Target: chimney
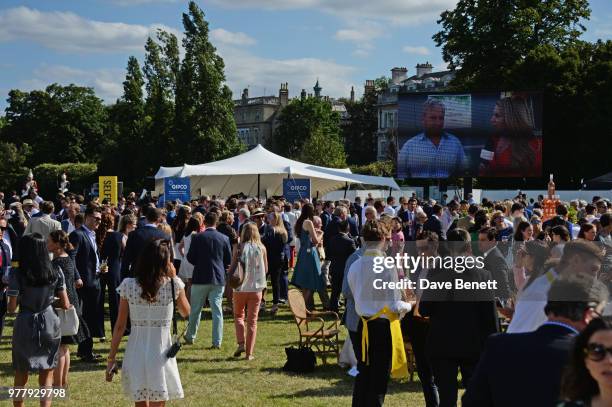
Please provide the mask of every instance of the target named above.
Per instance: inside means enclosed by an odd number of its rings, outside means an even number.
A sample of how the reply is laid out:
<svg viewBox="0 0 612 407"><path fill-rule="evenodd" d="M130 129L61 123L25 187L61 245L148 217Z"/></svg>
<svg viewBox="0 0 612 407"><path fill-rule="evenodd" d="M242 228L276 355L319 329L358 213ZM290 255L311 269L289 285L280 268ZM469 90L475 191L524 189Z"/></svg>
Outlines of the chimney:
<svg viewBox="0 0 612 407"><path fill-rule="evenodd" d="M426 64L417 64L416 68L417 72L416 74L419 78L423 76L424 75L432 73L433 67L429 62L424 63Z"/></svg>
<svg viewBox="0 0 612 407"><path fill-rule="evenodd" d="M351 102L355 102L355 95L354 88L352 85L350 95L350 100Z"/></svg>
<svg viewBox="0 0 612 407"><path fill-rule="evenodd" d="M305 89L302 89L300 95L301 100L305 100L307 96Z"/></svg>
<svg viewBox="0 0 612 407"><path fill-rule="evenodd" d="M391 69L392 79L392 83L396 85L400 84L401 82L407 78L407 72L408 72L407 68L403 67L395 67Z"/></svg>
<svg viewBox="0 0 612 407"><path fill-rule="evenodd" d="M368 94L370 92L374 92L375 90L375 84L374 80L366 80L365 83L364 90L364 94Z"/></svg>
<svg viewBox="0 0 612 407"><path fill-rule="evenodd" d="M241 98L244 105L245 104L246 104L248 100L249 97L248 92L248 88L244 88L243 91Z"/></svg>
<svg viewBox="0 0 612 407"><path fill-rule="evenodd" d="M281 83L281 86L279 91L279 95L280 105L283 107L287 105L288 103L288 83Z"/></svg>

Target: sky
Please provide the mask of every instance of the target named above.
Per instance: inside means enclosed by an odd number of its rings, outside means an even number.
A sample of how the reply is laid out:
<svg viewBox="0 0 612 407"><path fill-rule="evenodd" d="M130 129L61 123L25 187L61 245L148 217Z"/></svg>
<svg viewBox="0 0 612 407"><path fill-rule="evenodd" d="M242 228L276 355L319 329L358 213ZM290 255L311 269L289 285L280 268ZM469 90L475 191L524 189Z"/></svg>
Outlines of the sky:
<svg viewBox="0 0 612 407"><path fill-rule="evenodd" d="M281 83L288 82L290 97L298 96L302 88L311 93L317 78L323 88L322 94L334 97L348 97L353 85L358 96L362 93L365 80L390 75L390 69L396 66L408 68L408 76L414 75L416 63L431 62L436 70L443 70L446 66L431 37L439 28L436 21L443 10L452 9L458 0L197 0L210 25L210 38L225 61L227 83L237 100L243 89L248 87L250 97L277 94ZM160 28L182 34L181 14L187 11L187 0L1 0L0 5L0 110L4 110L9 89L25 90L42 89L51 83L74 84L94 87L96 94L107 103L113 103L121 94L128 56L135 55L142 65L146 38ZM591 0L592 15L583 38L590 41L612 38L612 0Z"/></svg>

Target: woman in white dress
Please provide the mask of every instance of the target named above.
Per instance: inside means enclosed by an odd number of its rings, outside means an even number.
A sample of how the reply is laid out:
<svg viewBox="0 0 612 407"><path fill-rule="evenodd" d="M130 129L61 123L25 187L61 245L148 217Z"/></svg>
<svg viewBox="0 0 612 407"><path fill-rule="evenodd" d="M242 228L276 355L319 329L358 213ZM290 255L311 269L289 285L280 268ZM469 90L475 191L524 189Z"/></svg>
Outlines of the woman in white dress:
<svg viewBox="0 0 612 407"><path fill-rule="evenodd" d="M121 297L118 315L113 334L106 373L106 380L110 381L117 366L115 360L119 345L126 327L128 314L131 321L131 331L127 344L122 365L122 383L125 394L135 403L136 407L156 407L165 405L165 401L184 397L177 365L176 358L167 358L166 353L172 344L171 330L173 313L172 286L174 284L176 307L183 318L189 315L190 307L185 295L183 282L175 276L176 272L173 265L171 241L159 239L149 243L144 250L137 264L134 278L126 278L117 289Z"/></svg>

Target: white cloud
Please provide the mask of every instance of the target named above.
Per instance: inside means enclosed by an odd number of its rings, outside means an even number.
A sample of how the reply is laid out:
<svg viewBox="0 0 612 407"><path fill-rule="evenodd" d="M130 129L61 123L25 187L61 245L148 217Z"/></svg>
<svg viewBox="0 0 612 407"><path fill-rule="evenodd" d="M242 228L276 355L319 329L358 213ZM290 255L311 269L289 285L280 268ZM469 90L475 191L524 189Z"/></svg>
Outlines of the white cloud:
<svg viewBox="0 0 612 407"><path fill-rule="evenodd" d="M336 32L333 38L339 41L353 42L356 47L352 54L359 57L367 57L372 49L374 48L374 40L385 35L385 31L381 25L375 22L369 21L352 21L350 24L350 28L341 29Z"/></svg>
<svg viewBox="0 0 612 407"><path fill-rule="evenodd" d="M410 54L423 56L430 55L430 52L428 48L423 46L406 46L401 50L406 53Z"/></svg>
<svg viewBox="0 0 612 407"><path fill-rule="evenodd" d="M215 4L228 8L250 8L255 9L262 8L272 10L303 9L310 9L321 10L345 18L362 18L390 21L395 24L406 25L416 24L436 19L442 11L454 8L458 0L380 0L376 1L368 0L231 0L210 0Z"/></svg>
<svg viewBox="0 0 612 407"><path fill-rule="evenodd" d="M290 98L299 96L301 89L306 89L306 93L313 93L312 88L318 78L320 84L323 88L322 94L334 97L348 97L352 83L351 76L355 73L355 68L332 61L315 58L278 59L259 57L243 49L229 46L221 47L218 51L225 61L227 82L229 87L234 93L234 98L238 99L243 88L250 87L250 97L259 96L268 95L277 95L281 83L288 82L289 86Z"/></svg>
<svg viewBox="0 0 612 407"><path fill-rule="evenodd" d="M241 46L244 45L252 45L256 43L255 39L242 32L231 32L221 28L210 30L210 39L216 44L224 44Z"/></svg>
<svg viewBox="0 0 612 407"><path fill-rule="evenodd" d="M107 103L113 103L122 95L123 91L122 83L125 77L125 71L121 69L103 69L105 68L90 70L78 69L62 65L43 65L33 71L32 78L21 82L20 88L26 90L43 89L53 83L58 83L63 85L74 84L81 86L93 87L97 96L101 98Z"/></svg>
<svg viewBox="0 0 612 407"><path fill-rule="evenodd" d="M56 11L46 12L24 7L18 7L0 11L0 42L15 41L31 41L52 49L67 52L130 52L143 49L147 36L153 35L158 28L177 33L176 31L166 26L160 25L152 25L148 26L115 22L105 22L86 19L71 12L62 12Z"/></svg>

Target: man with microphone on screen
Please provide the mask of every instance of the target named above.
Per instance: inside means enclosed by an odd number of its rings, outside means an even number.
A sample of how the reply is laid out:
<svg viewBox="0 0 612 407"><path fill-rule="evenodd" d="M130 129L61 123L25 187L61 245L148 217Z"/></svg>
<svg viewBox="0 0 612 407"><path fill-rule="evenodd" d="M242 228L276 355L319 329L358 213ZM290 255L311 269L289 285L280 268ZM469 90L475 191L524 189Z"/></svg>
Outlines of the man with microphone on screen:
<svg viewBox="0 0 612 407"><path fill-rule="evenodd" d="M444 125L446 109L444 103L436 99L428 99L423 106L423 131L405 142L398 154L398 178L445 178L462 173L465 167L465 153L461 142L456 136L444 131Z"/></svg>

